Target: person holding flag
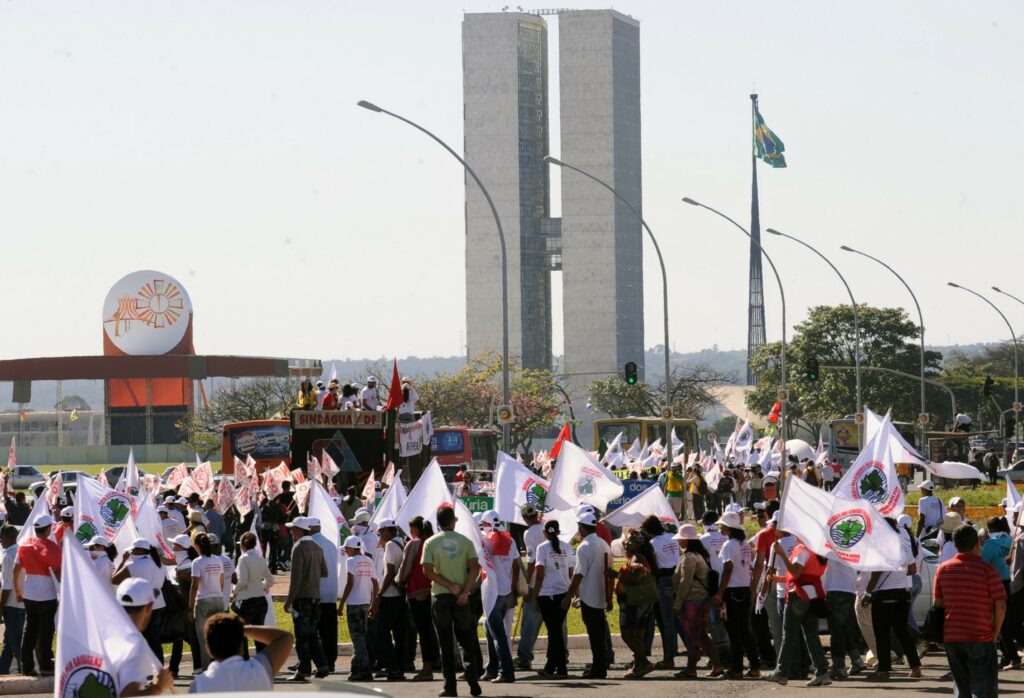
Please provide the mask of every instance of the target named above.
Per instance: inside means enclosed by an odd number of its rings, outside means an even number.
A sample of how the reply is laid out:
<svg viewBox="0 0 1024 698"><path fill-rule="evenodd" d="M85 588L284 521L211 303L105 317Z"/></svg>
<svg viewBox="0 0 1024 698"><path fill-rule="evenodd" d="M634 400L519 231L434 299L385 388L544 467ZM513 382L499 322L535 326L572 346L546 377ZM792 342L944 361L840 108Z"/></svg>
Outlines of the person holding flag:
<svg viewBox="0 0 1024 698"><path fill-rule="evenodd" d="M133 650L118 667L118 685L123 686L120 697L157 695L173 689L173 676L167 668L162 666L156 674L152 673L152 658L145 655L146 645L136 645ZM152 588L147 580L133 577L122 582L116 589L115 596L136 629L141 632L151 625L154 603L155 601Z"/></svg>
<svg viewBox="0 0 1024 698"><path fill-rule="evenodd" d="M44 675L52 675L54 671L52 648L58 602L58 589L56 583L60 581L62 561L60 548L50 538L54 520L47 514L43 514L34 520L33 527L34 536L30 535L20 544L13 572L15 598L24 603L26 619L25 629L22 640L21 659L23 674L27 676L35 676L35 657L39 658L39 672Z"/></svg>

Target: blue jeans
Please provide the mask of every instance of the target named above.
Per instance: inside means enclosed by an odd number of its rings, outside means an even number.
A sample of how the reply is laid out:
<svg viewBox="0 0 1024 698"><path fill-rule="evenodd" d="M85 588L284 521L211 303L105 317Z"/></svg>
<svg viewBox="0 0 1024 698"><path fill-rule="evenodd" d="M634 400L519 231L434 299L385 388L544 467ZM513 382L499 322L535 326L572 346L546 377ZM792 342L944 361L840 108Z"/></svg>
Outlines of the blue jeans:
<svg viewBox="0 0 1024 698"><path fill-rule="evenodd" d="M295 649L298 659L298 673L308 675L312 673L312 663L319 670L327 668L327 662L319 636L318 629L321 606L319 599L311 598L297 598L292 604L295 641Z"/></svg>
<svg viewBox="0 0 1024 698"><path fill-rule="evenodd" d="M783 640L776 667L776 673L785 676L793 663L799 659L800 645L805 642L818 676L827 674L829 668L818 634L818 617L810 612L810 604L795 593L790 593L784 610L783 631Z"/></svg>
<svg viewBox="0 0 1024 698"><path fill-rule="evenodd" d="M485 630L488 652L488 664L485 673L497 675L500 664L500 674L507 678L514 678L514 667L512 659L510 642L505 625L505 618L508 611L512 607L515 597L511 592L507 595L497 597L494 607L486 619Z"/></svg>
<svg viewBox="0 0 1024 698"><path fill-rule="evenodd" d="M364 676L371 673L370 659L368 649L368 605L346 605L347 624L353 645L353 652L350 671L353 676Z"/></svg>
<svg viewBox="0 0 1024 698"><path fill-rule="evenodd" d="M9 674L13 660L20 674L22 668L20 651L25 618L25 612L23 608L3 607L3 619L5 627L3 641L3 648L0 654L0 674Z"/></svg>
<svg viewBox="0 0 1024 698"><path fill-rule="evenodd" d="M910 594L910 608L908 616L908 624L915 632L919 632L920 629L916 620L913 609L915 600L922 590L923 586L923 582L919 573L912 575L912 584Z"/></svg>
<svg viewBox="0 0 1024 698"><path fill-rule="evenodd" d="M660 632L662 639L664 656L665 660L672 660L678 653L677 633L681 630L678 626L677 617L674 610L674 589L672 581L672 573L656 577L659 594L656 619L660 621ZM649 637L648 646L649 651L652 644Z"/></svg>
<svg viewBox="0 0 1024 698"><path fill-rule="evenodd" d="M862 660L859 648L859 633L855 610L856 594L842 591L830 591L825 594L831 613L827 620L831 640L830 645L833 669L846 670L846 658L849 657L853 665L860 664Z"/></svg>
<svg viewBox="0 0 1024 698"><path fill-rule="evenodd" d="M522 662L529 663L533 661L534 656L533 649L542 624L542 615L537 607L529 603L524 603L522 607L520 634L517 649L517 658Z"/></svg>
<svg viewBox="0 0 1024 698"><path fill-rule="evenodd" d="M996 647L994 643L970 642L972 643L946 643L945 647L948 660L955 684L954 689L954 698L995 698L998 694L998 676Z"/></svg>

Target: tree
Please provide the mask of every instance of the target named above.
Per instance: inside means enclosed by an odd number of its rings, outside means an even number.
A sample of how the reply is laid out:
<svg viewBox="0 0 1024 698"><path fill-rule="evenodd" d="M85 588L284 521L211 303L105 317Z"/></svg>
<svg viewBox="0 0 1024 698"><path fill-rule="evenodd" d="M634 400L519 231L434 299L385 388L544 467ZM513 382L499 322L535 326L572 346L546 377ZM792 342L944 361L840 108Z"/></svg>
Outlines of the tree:
<svg viewBox="0 0 1024 698"><path fill-rule="evenodd" d="M856 335L854 331L852 306L841 305L811 307L807 320L796 326L794 335L787 345L787 426L791 429L801 422L814 433L830 420L854 413L856 406L855 372L851 370L831 370L824 366L853 367L855 363ZM899 370L917 377L920 367L919 328L909 318L903 309L858 306L861 336L861 367L880 367ZM862 392L864 405L878 412L884 412L891 407L895 419L913 422L920 409L916 380L882 372L862 371ZM758 378L758 386L747 396L746 405L757 413L768 414L776 400L780 382L780 343L770 343L758 348L751 360L751 366ZM942 356L939 352L925 351L926 377L937 377ZM802 373L809 358L816 358L821 369L817 380L811 380Z"/></svg>
<svg viewBox="0 0 1024 698"><path fill-rule="evenodd" d="M73 394L62 397L64 398L58 403L57 408L60 411L70 412L75 410L86 411L91 411L91 407L85 399L76 394Z"/></svg>
<svg viewBox="0 0 1024 698"><path fill-rule="evenodd" d="M190 423L186 422L178 423L178 427L187 437L183 443L205 459L220 449L223 428L225 424L233 422L259 420L286 415L293 405L298 388L297 382L283 378L261 377L248 379L219 389L203 408L196 410Z"/></svg>
<svg viewBox="0 0 1024 698"><path fill-rule="evenodd" d="M665 400L665 385L663 380L654 385L644 381L629 385L620 377L615 376L593 382L589 387L591 403L596 411L606 413L613 417L638 416L657 416ZM719 404L712 389L728 382L728 375L703 364L692 366L681 366L672 368L671 394L671 404L677 416L701 420L707 407Z"/></svg>
<svg viewBox="0 0 1024 698"><path fill-rule="evenodd" d="M434 425L460 425L478 428L491 427L500 432L495 422L495 412L502 399L501 380L501 358L497 354L489 353L475 357L455 374L440 373L417 381L417 391L421 408L430 411ZM511 427L512 448L529 450L535 431L548 429L561 422L564 400L551 371L538 369L523 369L513 364L510 380L510 399L515 417Z"/></svg>

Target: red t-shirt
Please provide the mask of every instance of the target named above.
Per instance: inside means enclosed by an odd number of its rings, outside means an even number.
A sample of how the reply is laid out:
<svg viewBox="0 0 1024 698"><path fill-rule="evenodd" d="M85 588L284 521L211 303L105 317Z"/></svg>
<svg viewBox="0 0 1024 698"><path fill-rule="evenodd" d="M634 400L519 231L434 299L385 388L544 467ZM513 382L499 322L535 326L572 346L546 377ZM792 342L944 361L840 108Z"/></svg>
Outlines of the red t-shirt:
<svg viewBox="0 0 1024 698"><path fill-rule="evenodd" d="M824 591L821 584L821 578L826 570L826 565L820 562L817 555L801 543L796 545L791 554L790 561L804 566L799 577L794 578L788 568L786 573L787 593L796 593L802 598L824 598ZM807 586L813 587L815 591L813 597L808 594Z"/></svg>
<svg viewBox="0 0 1024 698"><path fill-rule="evenodd" d="M774 526L769 525L758 533L755 539L755 553L759 553L763 555L766 560L770 552L772 547L777 539L777 534Z"/></svg>
<svg viewBox="0 0 1024 698"><path fill-rule="evenodd" d="M60 521L53 529L56 542L59 546L64 535L70 530L71 526Z"/></svg>
<svg viewBox="0 0 1024 698"><path fill-rule="evenodd" d="M322 410L337 410L339 407L339 400L337 395L336 395L329 392L324 398L322 405Z"/></svg>
<svg viewBox="0 0 1024 698"><path fill-rule="evenodd" d="M610 529L606 525L599 521L596 525L596 534L607 544L611 545L612 541L612 535Z"/></svg>
<svg viewBox="0 0 1024 698"><path fill-rule="evenodd" d="M945 609L943 630L945 642L974 642L989 643L994 641L992 626L994 602L1007 599L1006 592L999 575L995 568L977 555L958 553L954 557L939 566L934 578L933 599L936 605L942 605Z"/></svg>

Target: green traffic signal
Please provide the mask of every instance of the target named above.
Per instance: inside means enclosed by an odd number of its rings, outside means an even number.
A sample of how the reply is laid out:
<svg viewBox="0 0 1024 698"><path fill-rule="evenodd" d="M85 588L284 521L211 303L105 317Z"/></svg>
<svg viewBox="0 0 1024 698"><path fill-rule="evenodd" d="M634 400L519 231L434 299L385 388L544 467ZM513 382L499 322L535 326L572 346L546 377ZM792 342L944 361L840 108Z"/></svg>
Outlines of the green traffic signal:
<svg viewBox="0 0 1024 698"><path fill-rule="evenodd" d="M636 384L638 381L638 372L637 363L630 361L625 364L624 369L624 375L626 383L630 385Z"/></svg>

